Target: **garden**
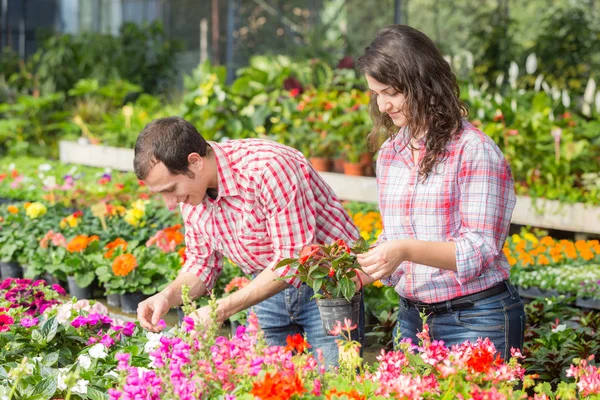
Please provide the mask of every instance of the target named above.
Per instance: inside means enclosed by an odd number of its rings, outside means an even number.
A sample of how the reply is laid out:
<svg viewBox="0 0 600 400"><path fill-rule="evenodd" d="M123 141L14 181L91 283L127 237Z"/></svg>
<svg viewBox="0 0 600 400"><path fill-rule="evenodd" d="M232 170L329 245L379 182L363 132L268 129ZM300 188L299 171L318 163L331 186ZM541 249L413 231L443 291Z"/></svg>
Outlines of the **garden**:
<svg viewBox="0 0 600 400"><path fill-rule="evenodd" d="M348 308L348 317L327 321L327 330L339 337L339 368L326 369L321 354L301 335L288 336L287 346L268 346L255 315L243 310L224 323L201 326L188 316L200 306L209 305L216 317L216 300L242 288L252 280L227 258L210 296L192 300L184 289L184 303L160 321L161 333L144 330L136 319L137 304L173 282L185 260L185 233L180 210L171 210L132 173L133 146L140 131L155 118L176 115L189 120L208 141L223 142L233 139L260 138L273 140L301 151L340 196L362 239L352 246L341 241L313 246L278 266L298 266L301 279L315 289L317 303L332 299L349 303L355 297L356 255L376 242L383 229L376 193L356 195L354 188L374 186L377 154L367 150L366 137L372 126L368 108L370 95L364 78L356 72L353 57L301 57L267 54L253 55L233 74L217 62L204 61L184 75L177 92L177 72L173 60L181 44L169 39L160 23L141 25L124 23L118 36L95 33L50 36L27 61L5 46L0 58L0 399L333 399L600 399L600 164L600 92L597 88L598 47L600 31L577 7L544 19L538 41L499 65L489 53L458 52L447 59L460 78L461 99L469 106L469 120L496 141L512 168L519 203L527 200L526 223L515 221L503 250L510 266L510 278L524 300L527 320L523 350L513 349L510 359L500 359L488 338L451 347L430 338L426 319L419 343L392 339L400 301L394 289L378 281L364 288L367 339L362 345L353 340L357 309ZM573 58L558 57L568 50Z"/></svg>

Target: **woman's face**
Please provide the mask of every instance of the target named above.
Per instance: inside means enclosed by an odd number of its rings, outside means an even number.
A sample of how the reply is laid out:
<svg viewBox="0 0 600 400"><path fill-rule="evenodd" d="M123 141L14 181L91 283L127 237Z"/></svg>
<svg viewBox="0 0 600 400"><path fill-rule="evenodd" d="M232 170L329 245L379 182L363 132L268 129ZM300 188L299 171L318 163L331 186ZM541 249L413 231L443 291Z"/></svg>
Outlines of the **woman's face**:
<svg viewBox="0 0 600 400"><path fill-rule="evenodd" d="M387 113L392 120L395 126L400 127L407 126L408 120L403 111L406 98L402 93L396 91L392 86L381 83L369 75L367 73L366 77L369 88L376 97L380 113Z"/></svg>

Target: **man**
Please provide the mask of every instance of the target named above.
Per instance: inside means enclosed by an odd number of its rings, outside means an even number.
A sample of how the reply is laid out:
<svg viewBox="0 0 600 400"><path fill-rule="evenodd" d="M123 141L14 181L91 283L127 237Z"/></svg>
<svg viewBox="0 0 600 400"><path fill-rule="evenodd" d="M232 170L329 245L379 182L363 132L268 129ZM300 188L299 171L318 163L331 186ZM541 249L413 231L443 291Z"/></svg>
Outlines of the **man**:
<svg viewBox="0 0 600 400"><path fill-rule="evenodd" d="M181 287L188 284L192 298L204 295L211 289L222 270L222 258L227 256L246 273L256 277L244 288L218 301L217 322L221 323L235 313L253 306L268 343L272 345L285 345L287 336L296 333L306 333L308 341L313 347L322 349L326 365L336 365L338 356L336 338L328 335L323 328L315 301L310 301L314 291L294 277L285 281L277 279L295 273L288 267L273 270L281 259L297 256L303 247L312 243L329 243L340 238L353 243L360 235L332 190L314 170L299 151L271 141L254 139L234 140L221 144L206 141L190 123L178 117L157 119L147 125L138 137L135 148L134 168L136 174L152 192L161 193L168 207L173 209L179 202L186 229L186 261L176 279L162 291L138 305L138 318L143 328L158 332L157 322L170 308L181 304ZM191 316L198 322L204 323L210 320L208 307L202 307Z"/></svg>

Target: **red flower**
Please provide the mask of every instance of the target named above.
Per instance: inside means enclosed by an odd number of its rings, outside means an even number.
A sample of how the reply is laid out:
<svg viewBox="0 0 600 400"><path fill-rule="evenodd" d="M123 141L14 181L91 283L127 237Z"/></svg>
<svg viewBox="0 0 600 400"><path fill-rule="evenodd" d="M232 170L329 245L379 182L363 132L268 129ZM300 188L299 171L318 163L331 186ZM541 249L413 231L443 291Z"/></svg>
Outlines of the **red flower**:
<svg viewBox="0 0 600 400"><path fill-rule="evenodd" d="M253 387L250 393L256 397L263 400L280 400L292 398L296 394L300 395L306 392L301 380L297 374L290 376L290 374L282 374L280 371L275 373L267 373L265 376L263 381L255 382L253 383Z"/></svg>
<svg viewBox="0 0 600 400"><path fill-rule="evenodd" d="M124 184L120 183L116 183L115 185L115 189L116 188L120 190L122 190L124 188Z"/></svg>
<svg viewBox="0 0 600 400"><path fill-rule="evenodd" d="M338 239L335 243L337 244L340 249L345 251L349 254L351 253L351 249L343 239Z"/></svg>
<svg viewBox="0 0 600 400"><path fill-rule="evenodd" d="M294 77L289 77L284 80L283 85L284 89L290 91L290 92L295 89L298 91L298 95L303 93L303 87L300 81Z"/></svg>
<svg viewBox="0 0 600 400"><path fill-rule="evenodd" d="M12 171L12 178L17 178L18 176L19 175L17 170L15 169L13 170Z"/></svg>
<svg viewBox="0 0 600 400"><path fill-rule="evenodd" d="M300 89L299 88L295 88L289 91L290 97L294 97L293 98L297 97L300 93Z"/></svg>
<svg viewBox="0 0 600 400"><path fill-rule="evenodd" d="M14 319L10 316L6 314L0 314L0 332L5 332L9 330L10 326L14 324Z"/></svg>
<svg viewBox="0 0 600 400"><path fill-rule="evenodd" d="M306 246L301 250L300 255L299 262L300 264L304 264L311 257L319 253L320 249L321 248L317 245L308 245L310 246Z"/></svg>
<svg viewBox="0 0 600 400"><path fill-rule="evenodd" d="M328 275L329 277L333 277L335 275L335 271L333 267L330 267L330 269Z"/></svg>
<svg viewBox="0 0 600 400"><path fill-rule="evenodd" d="M344 58L340 60L337 66L337 69L353 69L354 67L354 62L352 56L345 56Z"/></svg>
<svg viewBox="0 0 600 400"><path fill-rule="evenodd" d="M75 212L74 211L73 215L76 219L77 218L83 217L83 212L79 210Z"/></svg>
<svg viewBox="0 0 600 400"><path fill-rule="evenodd" d="M287 343L286 350L290 351L295 350L299 354L304 352L304 350L311 347L305 339L303 335L297 333L297 334L287 336L286 341Z"/></svg>

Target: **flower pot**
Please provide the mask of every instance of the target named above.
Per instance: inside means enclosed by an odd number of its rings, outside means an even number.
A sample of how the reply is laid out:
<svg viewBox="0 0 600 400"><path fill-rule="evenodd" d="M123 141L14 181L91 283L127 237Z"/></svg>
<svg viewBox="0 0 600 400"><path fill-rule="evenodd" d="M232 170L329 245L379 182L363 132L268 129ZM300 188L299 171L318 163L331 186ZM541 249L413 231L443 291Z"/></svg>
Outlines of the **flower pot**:
<svg viewBox="0 0 600 400"><path fill-rule="evenodd" d="M521 298L530 299L542 298L543 294L541 290L537 287L530 287L528 288L518 287L518 292Z"/></svg>
<svg viewBox="0 0 600 400"><path fill-rule="evenodd" d="M316 171L327 172L331 170L331 161L329 158L319 157L311 157L309 160L311 164Z"/></svg>
<svg viewBox="0 0 600 400"><path fill-rule="evenodd" d="M12 262L0 262L0 275L2 279L13 278L22 278L23 274L23 269L19 263L10 261Z"/></svg>
<svg viewBox="0 0 600 400"><path fill-rule="evenodd" d="M108 305L114 307L120 307L121 305L121 295L117 293L112 293L114 294L107 294L106 296L106 300Z"/></svg>
<svg viewBox="0 0 600 400"><path fill-rule="evenodd" d="M50 273L47 272L42 275L42 279L45 280L48 285L58 284L62 284L61 283L58 278L53 275Z"/></svg>
<svg viewBox="0 0 600 400"><path fill-rule="evenodd" d="M360 163L353 163L345 162L343 166L343 170L344 174L354 176L363 176L363 165Z"/></svg>
<svg viewBox="0 0 600 400"><path fill-rule="evenodd" d="M133 293L129 293L121 294L120 300L121 302L121 308L123 312L133 314L137 312L137 308L139 303L150 297L140 292L135 292Z"/></svg>
<svg viewBox="0 0 600 400"><path fill-rule="evenodd" d="M318 299L316 300L322 320L323 326L327 333L331 335L330 331L334 329L335 326L338 320L343 324L345 319L349 319L352 321L352 325L359 323L361 298L362 294L359 292L353 296L350 302L344 298L326 299Z"/></svg>
<svg viewBox="0 0 600 400"><path fill-rule="evenodd" d="M576 306L581 308L588 309L596 310L600 310L600 300L598 299L586 298L578 298L576 301Z"/></svg>
<svg viewBox="0 0 600 400"><path fill-rule="evenodd" d="M68 287L69 293L72 297L79 299L92 299L92 289L91 285L84 288L80 287L77 283L74 276L67 276Z"/></svg>
<svg viewBox="0 0 600 400"><path fill-rule="evenodd" d="M337 173L344 173L344 163L346 162L344 158L343 157L339 157L339 158L334 159L333 164L333 171Z"/></svg>

